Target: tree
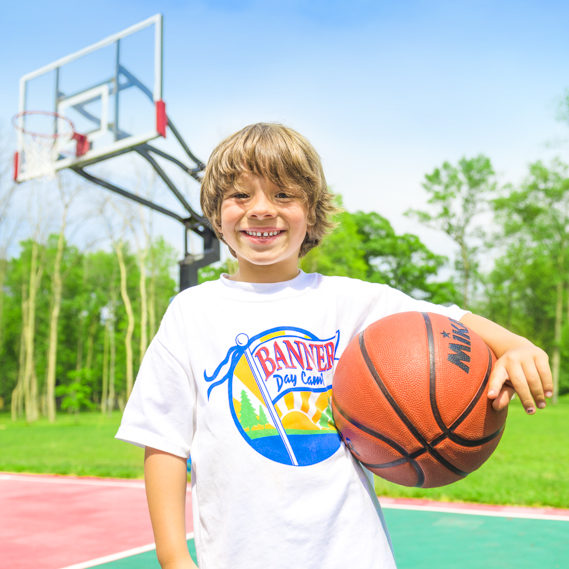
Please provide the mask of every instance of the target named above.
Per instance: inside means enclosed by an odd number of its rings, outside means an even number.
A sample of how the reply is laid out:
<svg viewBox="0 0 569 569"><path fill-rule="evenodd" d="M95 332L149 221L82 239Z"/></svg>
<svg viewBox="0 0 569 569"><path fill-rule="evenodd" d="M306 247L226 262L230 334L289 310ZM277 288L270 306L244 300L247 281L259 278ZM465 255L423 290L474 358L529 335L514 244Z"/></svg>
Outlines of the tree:
<svg viewBox="0 0 569 569"><path fill-rule="evenodd" d="M548 267L546 274L550 277L545 281L549 286L549 302L543 297L540 312L552 315L550 329L554 329L554 336L549 348L554 384L554 401L557 400L560 380L563 330L568 326L569 318L569 167L557 159L548 167L539 161L531 165L529 174L519 190L510 188L508 194L493 201L499 225L503 228L504 237L510 245L514 240L523 244L525 250L534 252L536 263L540 263L540 268ZM526 289L526 294L535 295L535 289ZM515 272L521 270L519 262L517 266L512 268Z"/></svg>
<svg viewBox="0 0 569 569"><path fill-rule="evenodd" d="M334 216L335 227L333 231L325 237L320 245L307 253L301 260L301 268L307 272L318 272L326 275L349 276L353 278L366 279L368 268L365 258L365 253L362 241L362 236L358 231L358 227L352 213L341 210ZM338 196L337 205L341 208L341 200Z"/></svg>
<svg viewBox="0 0 569 569"><path fill-rule="evenodd" d="M335 216L336 226L317 248L310 251L301 261L301 268L308 272L319 272L323 274L344 276L388 284L412 295L441 303L457 302L458 296L452 281L436 281L436 275L446 261L445 257L432 253L415 235L409 234L398 235L387 219L375 212L361 212L351 213L343 210Z"/></svg>
<svg viewBox="0 0 569 569"><path fill-rule="evenodd" d="M36 365L36 310L38 302L38 294L45 266L44 261L45 247L41 246L37 241L33 239L24 244L28 254L25 279L22 283L21 310L22 323L21 328L20 353L20 363L17 383L12 394L12 403L11 412L14 419L20 416L23 408L27 422L37 421L39 414L39 398L38 379Z"/></svg>
<svg viewBox="0 0 569 569"><path fill-rule="evenodd" d="M364 256L367 266L366 281L385 283L413 296L439 303L450 303L458 301L458 296L452 281L438 281L434 280L446 261L446 257L434 254L421 241L416 235L406 233L398 236L388 220L375 212L367 213L359 211L353 215L361 239Z"/></svg>
<svg viewBox="0 0 569 569"><path fill-rule="evenodd" d="M209 281L217 280L223 274L231 274L235 272L237 268L237 261L230 257L222 262L209 265L198 270L198 280L199 284Z"/></svg>
<svg viewBox="0 0 569 569"><path fill-rule="evenodd" d="M6 335L5 330L6 325L5 302L6 295L5 286L8 267L8 252L13 242L16 230L19 224L13 209L14 196L16 185L11 178L9 168L11 161L7 159L8 153L7 147L1 146L0 151L0 270L0 357L4 362L6 353L5 339ZM4 374L0 374L0 411L4 405L4 396L7 391L6 380ZM7 137L1 136L2 141L7 141ZM5 134L0 131L0 135Z"/></svg>
<svg viewBox="0 0 569 569"><path fill-rule="evenodd" d="M456 167L447 162L426 176L423 187L429 196L427 203L431 206L429 211L410 209L405 214L415 218L421 223L434 229L442 231L452 239L458 249L458 256L455 262L455 266L460 276L462 288L462 306L468 306L472 300L472 295L479 265L478 254L484 232L480 222L481 214L488 212L487 202L496 189L495 173L489 158L481 155L470 159L462 158Z"/></svg>
<svg viewBox="0 0 569 569"><path fill-rule="evenodd" d="M66 245L65 234L67 229L69 212L73 201L77 193L77 189L68 190L61 175L57 180L57 186L61 202L61 209L60 226L55 249L55 254L51 268L51 291L49 325L49 337L47 347L48 351L45 384L47 415L49 422L55 421L56 413L56 396L55 392L56 380L56 372L58 345L58 329L63 295L64 277L62 265Z"/></svg>
<svg viewBox="0 0 569 569"><path fill-rule="evenodd" d="M113 242L113 247L118 261L120 278L120 293L127 316L127 324L124 337L124 341L126 356L126 397L131 393L134 382L133 336L135 324L135 318L130 295L129 294L127 278L128 278L127 264L126 245L123 241Z"/></svg>

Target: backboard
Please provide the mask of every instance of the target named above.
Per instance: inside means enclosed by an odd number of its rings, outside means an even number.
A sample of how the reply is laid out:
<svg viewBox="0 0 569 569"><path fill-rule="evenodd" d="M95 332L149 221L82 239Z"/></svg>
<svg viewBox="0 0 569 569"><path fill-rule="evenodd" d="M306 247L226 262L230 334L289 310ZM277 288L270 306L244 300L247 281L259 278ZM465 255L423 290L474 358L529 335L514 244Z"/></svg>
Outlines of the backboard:
<svg viewBox="0 0 569 569"><path fill-rule="evenodd" d="M29 147L30 134L52 144L51 165L53 171L74 166L85 166L122 153L159 136L165 136L167 123L165 108L162 98L162 16L157 14L120 32L25 75L20 80L19 112L15 119L18 136L14 178L19 182L44 175L32 163L32 152ZM62 136L60 130L71 123L74 132L84 136Z"/></svg>

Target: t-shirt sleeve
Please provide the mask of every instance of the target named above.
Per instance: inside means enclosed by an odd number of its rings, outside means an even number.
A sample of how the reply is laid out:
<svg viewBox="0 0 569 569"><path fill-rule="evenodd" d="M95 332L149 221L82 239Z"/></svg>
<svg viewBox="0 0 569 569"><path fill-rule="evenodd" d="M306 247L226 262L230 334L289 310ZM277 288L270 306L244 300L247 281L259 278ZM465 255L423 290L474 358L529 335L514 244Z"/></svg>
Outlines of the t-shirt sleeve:
<svg viewBox="0 0 569 569"><path fill-rule="evenodd" d="M455 305L448 306L437 304L424 300L419 300L387 285L360 281L355 281L356 290L352 297L352 303L355 296L360 304L360 319L356 327L360 331L379 319L393 314L410 311L430 312L444 315L456 320L460 320L466 311Z"/></svg>
<svg viewBox="0 0 569 569"><path fill-rule="evenodd" d="M188 351L184 343L185 337L181 315L177 312L175 300L167 310L157 333L149 346L141 364L133 389L126 406L116 438L143 447L151 447L185 458L189 456L195 421L196 390L189 362Z"/></svg>

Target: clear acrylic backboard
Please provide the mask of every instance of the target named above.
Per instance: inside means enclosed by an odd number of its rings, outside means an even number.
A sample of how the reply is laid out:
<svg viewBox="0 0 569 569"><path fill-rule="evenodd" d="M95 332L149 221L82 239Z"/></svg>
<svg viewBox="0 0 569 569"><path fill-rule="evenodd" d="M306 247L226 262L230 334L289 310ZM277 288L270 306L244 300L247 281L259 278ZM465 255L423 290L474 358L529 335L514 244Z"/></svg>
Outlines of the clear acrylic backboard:
<svg viewBox="0 0 569 569"><path fill-rule="evenodd" d="M120 32L25 75L20 80L19 111L14 120L18 133L18 142L14 178L19 182L45 175L31 160L34 143L53 144L51 152L44 155L43 160L52 160L51 169L55 171L74 166L85 166L122 153L159 136L165 136L167 121L162 95L162 16L158 14ZM58 129L72 125L75 136L62 136Z"/></svg>

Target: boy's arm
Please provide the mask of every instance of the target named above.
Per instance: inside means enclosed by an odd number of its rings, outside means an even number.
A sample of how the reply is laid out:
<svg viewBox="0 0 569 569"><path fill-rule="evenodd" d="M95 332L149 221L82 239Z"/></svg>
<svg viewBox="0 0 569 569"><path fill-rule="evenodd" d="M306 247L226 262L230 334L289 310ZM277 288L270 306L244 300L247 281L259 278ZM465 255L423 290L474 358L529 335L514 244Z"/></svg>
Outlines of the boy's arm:
<svg viewBox="0 0 569 569"><path fill-rule="evenodd" d="M493 406L497 411L506 407L514 390L518 395L527 413L532 415L536 409L545 407L545 398L553 395L553 382L547 354L528 340L511 332L499 325L481 316L468 313L461 318L461 322L478 334L492 350L498 358L490 375L488 397L494 400Z"/></svg>
<svg viewBox="0 0 569 569"><path fill-rule="evenodd" d="M157 556L162 569L196 569L187 547L185 525L185 509L187 478L187 469L186 460L180 457L151 448L146 447L144 464L146 493L156 546Z"/></svg>

